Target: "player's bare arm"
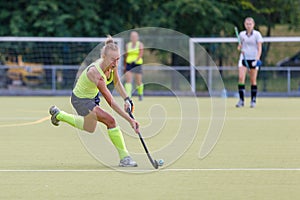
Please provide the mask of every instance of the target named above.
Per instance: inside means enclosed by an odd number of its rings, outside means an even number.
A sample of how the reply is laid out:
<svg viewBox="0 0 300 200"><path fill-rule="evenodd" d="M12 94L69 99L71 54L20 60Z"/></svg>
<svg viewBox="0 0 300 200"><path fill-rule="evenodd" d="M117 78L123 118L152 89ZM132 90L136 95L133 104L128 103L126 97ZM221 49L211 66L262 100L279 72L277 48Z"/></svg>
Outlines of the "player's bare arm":
<svg viewBox="0 0 300 200"><path fill-rule="evenodd" d="M143 43L141 42L140 41L139 54L137 60L137 61L141 58L143 57L144 47Z"/></svg>
<svg viewBox="0 0 300 200"><path fill-rule="evenodd" d="M114 78L114 85L118 92L124 100L127 96L127 95L122 83L121 82L121 81L119 77L118 70L114 70L114 74L113 72Z"/></svg>
<svg viewBox="0 0 300 200"><path fill-rule="evenodd" d="M258 52L256 58L256 60L260 60L260 59L262 52L262 42L258 42L257 44Z"/></svg>
<svg viewBox="0 0 300 200"><path fill-rule="evenodd" d="M88 70L87 73L88 78L97 85L98 81L101 77L100 73L98 72L95 66L91 66Z"/></svg>
<svg viewBox="0 0 300 200"><path fill-rule="evenodd" d="M111 107L115 111L121 116L129 122L137 134L138 132L138 126L139 128L138 122L131 118L130 117L127 113L124 112L116 102L111 94L111 93L106 86L105 80L101 77L98 82L97 85L97 87L107 102Z"/></svg>

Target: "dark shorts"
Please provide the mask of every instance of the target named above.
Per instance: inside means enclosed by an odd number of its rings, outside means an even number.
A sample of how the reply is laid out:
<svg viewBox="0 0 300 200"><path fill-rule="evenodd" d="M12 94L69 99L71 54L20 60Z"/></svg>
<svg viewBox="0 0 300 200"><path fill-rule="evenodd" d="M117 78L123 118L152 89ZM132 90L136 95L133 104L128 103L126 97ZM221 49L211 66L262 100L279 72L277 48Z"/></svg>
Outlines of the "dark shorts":
<svg viewBox="0 0 300 200"><path fill-rule="evenodd" d="M126 71L130 71L134 73L137 73L142 74L142 65L133 63L129 64L128 62L126 65Z"/></svg>
<svg viewBox="0 0 300 200"><path fill-rule="evenodd" d="M247 67L246 63L247 62L250 69L255 69L256 67L257 66L253 66L252 63L253 62L256 60L248 60L247 59L245 63L245 60L242 60L242 65Z"/></svg>
<svg viewBox="0 0 300 200"><path fill-rule="evenodd" d="M99 92L93 99L85 98L79 98L72 93L71 100L71 102L73 106L78 114L78 115L82 116L86 116L87 115L93 110L95 106L99 106L100 101L99 94Z"/></svg>

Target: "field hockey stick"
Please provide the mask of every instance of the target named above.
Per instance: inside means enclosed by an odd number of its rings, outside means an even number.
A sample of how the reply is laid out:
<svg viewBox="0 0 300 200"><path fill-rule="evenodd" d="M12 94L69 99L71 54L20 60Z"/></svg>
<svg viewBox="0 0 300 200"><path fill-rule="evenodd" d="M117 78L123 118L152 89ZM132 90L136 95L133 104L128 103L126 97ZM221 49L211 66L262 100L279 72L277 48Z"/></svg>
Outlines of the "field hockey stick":
<svg viewBox="0 0 300 200"><path fill-rule="evenodd" d="M159 165L157 161L152 158L144 141L142 137L140 132L138 132L138 135L140 140L147 155L149 160L150 160L150 161L152 165L155 169L159 169L158 168ZM128 109L127 111L129 115L133 120L134 118L134 116L133 116L131 111Z"/></svg>
<svg viewBox="0 0 300 200"><path fill-rule="evenodd" d="M238 44L241 45L241 41L239 35L238 28L236 27L234 28L236 36L238 40ZM244 52L241 50L240 50L243 56L243 59L247 68L250 70L250 68L245 56Z"/></svg>

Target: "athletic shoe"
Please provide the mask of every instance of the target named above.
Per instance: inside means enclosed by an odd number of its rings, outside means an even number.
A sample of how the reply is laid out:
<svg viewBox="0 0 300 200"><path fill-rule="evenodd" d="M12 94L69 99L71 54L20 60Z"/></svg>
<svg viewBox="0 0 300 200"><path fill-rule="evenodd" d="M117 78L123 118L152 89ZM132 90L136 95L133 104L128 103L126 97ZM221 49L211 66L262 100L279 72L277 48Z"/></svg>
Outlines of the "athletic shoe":
<svg viewBox="0 0 300 200"><path fill-rule="evenodd" d="M53 125L57 126L59 125L59 121L56 117L60 112L59 108L58 108L55 106L51 106L49 110L50 115L52 115L51 117L51 121Z"/></svg>
<svg viewBox="0 0 300 200"><path fill-rule="evenodd" d="M138 166L136 162L129 156L124 157L120 162L119 165L121 167L136 167Z"/></svg>
<svg viewBox="0 0 300 200"><path fill-rule="evenodd" d="M240 99L236 105L237 108L245 106L244 105L244 101L243 101Z"/></svg>
<svg viewBox="0 0 300 200"><path fill-rule="evenodd" d="M256 102L252 101L251 100L250 107L250 108L254 108L256 106Z"/></svg>

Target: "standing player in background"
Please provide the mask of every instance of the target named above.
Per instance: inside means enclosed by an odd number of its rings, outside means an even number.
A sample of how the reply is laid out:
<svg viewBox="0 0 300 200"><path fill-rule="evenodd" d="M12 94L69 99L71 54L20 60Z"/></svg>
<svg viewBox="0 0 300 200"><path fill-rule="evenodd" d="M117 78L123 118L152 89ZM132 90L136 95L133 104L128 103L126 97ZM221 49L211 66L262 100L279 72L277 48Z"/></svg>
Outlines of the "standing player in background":
<svg viewBox="0 0 300 200"><path fill-rule="evenodd" d="M58 126L60 121L65 122L79 129L92 133L95 131L97 122L101 122L105 124L107 128L109 137L119 153L120 161L119 167L136 167L137 163L132 160L126 147L122 133L114 118L108 113L102 109L99 105L100 100L98 94L101 93L104 98L113 110L129 122L133 129L138 133L138 122L131 118L126 112L127 110L132 111L133 109L133 104L129 97L128 97L119 77L117 68L120 56L119 48L114 42L112 38L109 36L106 41L104 46L101 51L101 58L89 65L80 75L73 90L71 98L71 103L79 115L73 115L60 110L56 106L52 106L49 111L52 116L51 121L53 125ZM113 81L117 90L124 99L125 103L124 107L125 111L117 104L107 87L106 86Z"/></svg>
<svg viewBox="0 0 300 200"><path fill-rule="evenodd" d="M131 97L132 93L132 79L133 73L135 74L135 78L137 89L137 91L140 102L143 98L143 94L144 86L142 82L142 72L143 56L143 47L144 49L143 43L139 41L139 36L137 32L133 30L130 34L130 42L127 43L126 46L125 60L126 64L125 67L126 71L125 76L126 82L124 86L128 96Z"/></svg>
<svg viewBox="0 0 300 200"><path fill-rule="evenodd" d="M238 45L238 50L241 52L238 64L239 68L239 80L238 87L239 95L240 99L236 105L236 107L244 107L245 85L245 80L247 71L248 69L250 74L251 92L251 98L250 107L253 108L256 106L257 86L257 78L258 70L261 64L260 58L261 56L263 39L259 31L254 30L255 23L253 18L247 17L244 22L244 25L246 30L239 33L239 36L241 44Z"/></svg>

